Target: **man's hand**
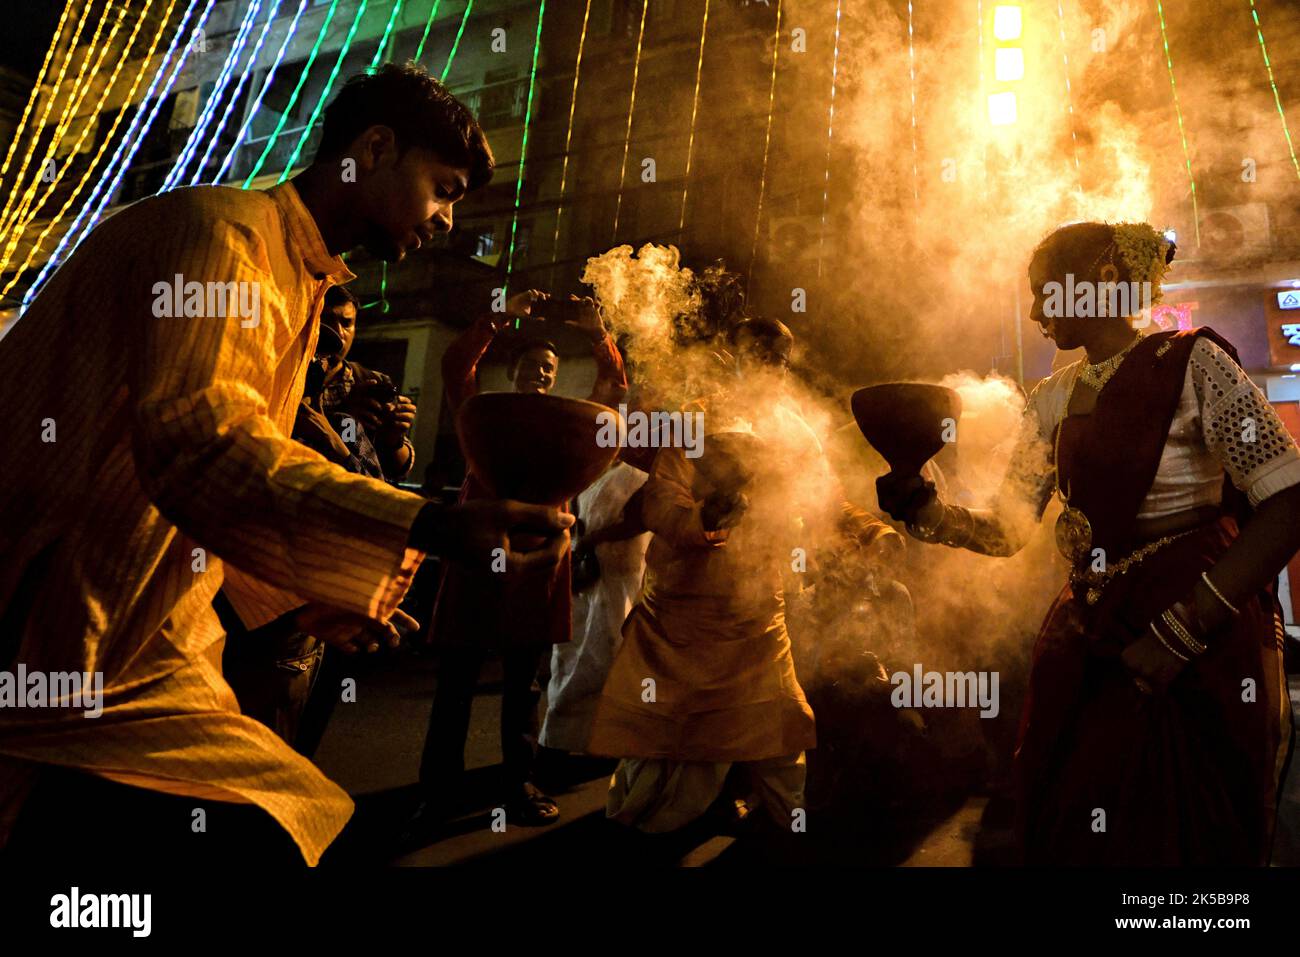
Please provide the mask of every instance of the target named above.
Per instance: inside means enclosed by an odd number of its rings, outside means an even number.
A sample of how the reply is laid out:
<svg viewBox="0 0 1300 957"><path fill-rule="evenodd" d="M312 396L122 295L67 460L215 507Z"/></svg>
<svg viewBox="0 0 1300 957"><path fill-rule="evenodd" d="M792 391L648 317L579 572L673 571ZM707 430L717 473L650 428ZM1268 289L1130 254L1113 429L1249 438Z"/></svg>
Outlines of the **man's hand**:
<svg viewBox="0 0 1300 957"><path fill-rule="evenodd" d="M391 382L372 373L368 377L358 379L349 393L344 404L347 412L363 425L372 439L385 422L393 403L382 400L375 394L376 390L382 390L381 395L386 392L385 399L392 394Z"/></svg>
<svg viewBox="0 0 1300 957"><path fill-rule="evenodd" d="M413 425L417 409L415 404L408 396L400 395L385 407L382 422L375 433L375 444L385 450L394 451L402 447Z"/></svg>
<svg viewBox="0 0 1300 957"><path fill-rule="evenodd" d="M598 305L592 297L584 297L570 296L568 300L581 304L577 318L566 320L564 324L579 330L594 342L602 340L606 336L606 331Z"/></svg>
<svg viewBox="0 0 1300 957"><path fill-rule="evenodd" d="M324 414L316 410L304 401L299 406L295 427L301 436L303 443L337 464L346 464L350 458L350 451Z"/></svg>
<svg viewBox="0 0 1300 957"><path fill-rule="evenodd" d="M505 315L514 318L530 318L533 304L550 298L548 293L535 289L527 289L508 298L505 305Z"/></svg>
<svg viewBox="0 0 1300 957"><path fill-rule="evenodd" d="M503 550L508 569L515 570L555 567L569 546L569 530L575 517L554 507L527 504L510 500L472 500L456 506L442 507L431 503L420 512L412 528L410 540L412 546L446 559L487 569L499 555L497 549Z"/></svg>
<svg viewBox="0 0 1300 957"><path fill-rule="evenodd" d="M408 632L418 630L419 623L399 609L386 621L380 621L361 614L321 603L312 603L295 612L295 628L341 650L351 655L361 651L372 653L384 646L396 649L402 638L399 628Z"/></svg>

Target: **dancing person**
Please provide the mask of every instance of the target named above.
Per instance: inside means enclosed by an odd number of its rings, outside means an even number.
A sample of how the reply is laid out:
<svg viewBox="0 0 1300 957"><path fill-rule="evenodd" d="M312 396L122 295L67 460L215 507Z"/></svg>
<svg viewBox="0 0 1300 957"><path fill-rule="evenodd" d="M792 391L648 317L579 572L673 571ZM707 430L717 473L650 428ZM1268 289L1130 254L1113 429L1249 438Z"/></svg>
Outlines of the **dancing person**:
<svg viewBox="0 0 1300 957"><path fill-rule="evenodd" d="M1020 549L1055 492L1063 506L1056 537L1072 569L1036 640L1017 756L1019 833L1027 863L1171 865L1267 863L1279 776L1292 731L1282 664L1280 617L1272 586L1279 571L1300 546L1300 451L1268 401L1240 367L1230 344L1209 329L1141 335L1134 327L1141 305L1112 294L1131 282L1154 302L1175 247L1146 224L1079 223L1059 228L1038 245L1029 264L1033 319L1061 349L1083 348L1087 355L1046 378L1029 397L1024 430L1001 493L990 510L944 504L924 481L887 475L878 482L883 504L918 539L993 555L1010 555ZM1063 304L1059 293L1071 285L1086 294Z"/></svg>
<svg viewBox="0 0 1300 957"><path fill-rule="evenodd" d="M568 516L515 502L478 502L447 509L335 465L288 436L317 340L320 303L331 285L352 278L340 255L357 245L390 262L451 226L454 203L489 180L494 163L485 136L468 110L421 68L388 66L349 80L325 112L320 148L306 171L267 192L208 186L171 191L124 208L91 232L0 343L0 401L13 426L8 451L23 464L0 487L0 668L94 676L96 719L77 707L0 708L0 839L10 860L120 860L237 866L319 859L352 813L349 796L260 723L242 715L218 664L222 633L211 600L236 569L263 587L238 610L250 628L291 612L300 631L353 650L377 648L414 624L396 610L424 551L452 560L483 562L521 526L553 530L548 547L510 556L511 564L544 569L568 549Z"/></svg>
<svg viewBox="0 0 1300 957"><path fill-rule="evenodd" d="M779 827L790 828L793 813L804 805L805 751L816 744L814 718L795 673L786 623L782 569L790 566L792 533L805 543L821 540L845 519L833 506L841 499L815 435L784 391L794 336L780 321L756 317L732 332L734 381L705 401L705 415L722 424L706 434L703 457L693 461L681 447L661 448L643 490L642 518L652 533L642 591L623 628L623 640L599 700L588 752L619 759L607 794L606 816L650 834L676 831L716 809L728 823L760 807ZM752 425L748 454L730 455L722 435L738 431L740 418ZM864 539L879 535L885 524L856 515ZM782 466L792 461L802 463L797 474Z"/></svg>
<svg viewBox="0 0 1300 957"><path fill-rule="evenodd" d="M500 722L508 820L521 825L546 825L559 818L559 806L533 783L539 698L538 672L543 657L555 645L569 641L571 633L570 555L566 552L552 578L519 603L535 605L523 613L516 607L508 616L503 613L503 589L509 577L494 573L486 562L480 567L448 566L439 589L429 636L438 654L436 683L419 773L423 799L410 826L416 831L452 813L458 805L464 772L464 749L469 726L473 696L484 661L491 651L501 655L504 674ZM447 400L453 414L478 391L478 364L498 334L516 321L534 321L533 312L551 297L534 289L509 297L503 313L484 315L447 348L441 361ZM564 321L589 337L598 372L590 400L616 406L627 390L620 353L605 329L595 302L570 298L577 315ZM508 368L514 392L547 395L555 385L560 360L555 346L547 340L527 339L516 352ZM487 490L473 473L466 475L459 500L472 501L488 496Z"/></svg>
<svg viewBox="0 0 1300 957"><path fill-rule="evenodd" d="M546 698L547 706L539 738L538 771L542 782L563 782L567 772L575 769L572 756L586 752L598 699L621 641L623 624L634 603L642 581L650 535L641 517L639 492L647 481L647 473L616 460L592 485L578 496L574 513L582 530L573 540L574 569L591 568L595 579L577 590L573 602L574 640L553 646Z"/></svg>

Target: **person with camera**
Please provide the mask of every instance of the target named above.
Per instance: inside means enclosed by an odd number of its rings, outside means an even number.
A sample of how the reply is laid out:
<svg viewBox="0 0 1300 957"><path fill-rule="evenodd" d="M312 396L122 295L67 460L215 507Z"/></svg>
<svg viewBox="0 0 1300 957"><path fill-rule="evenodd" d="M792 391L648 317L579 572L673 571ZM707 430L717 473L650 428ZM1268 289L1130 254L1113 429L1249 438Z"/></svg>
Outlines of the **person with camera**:
<svg viewBox="0 0 1300 957"><path fill-rule="evenodd" d="M506 810L509 821L527 825L549 824L559 817L558 805L533 784L539 689L537 677L542 659L553 645L571 640L570 555L566 552L555 577L550 607L537 607L532 615L517 614L506 620L499 614L501 579L487 567L449 566L443 574L429 636L438 654L437 681L421 763L420 782L425 797L414 822L435 821L455 809L464 769L464 753L473 696L483 662L490 651L501 654L504 668L501 731L507 793ZM605 328L596 304L590 299L557 300L532 288L508 298L503 312L482 317L446 349L442 363L447 399L453 414L478 391L477 366L495 339L508 327L526 324L536 326L544 318L575 328L589 337L598 371L590 400L616 406L626 392L627 383L620 354ZM508 368L514 392L548 394L555 385L560 360L554 343L530 335L516 351ZM488 498L488 491L471 472L462 486L460 502Z"/></svg>
<svg viewBox="0 0 1300 957"><path fill-rule="evenodd" d="M412 445L406 434L414 418L415 403L400 395L388 378L347 360L355 336L359 301L346 286L332 286L325 294L316 354L308 369L303 398L298 408L292 437L353 473L393 483L408 474L413 463ZM247 630L223 591L213 603L228 635L222 658L224 675L238 698L242 713L263 722L302 755L313 757L339 697L348 655L301 628L297 613L287 614L260 628ZM405 629L418 627L413 619L404 616Z"/></svg>

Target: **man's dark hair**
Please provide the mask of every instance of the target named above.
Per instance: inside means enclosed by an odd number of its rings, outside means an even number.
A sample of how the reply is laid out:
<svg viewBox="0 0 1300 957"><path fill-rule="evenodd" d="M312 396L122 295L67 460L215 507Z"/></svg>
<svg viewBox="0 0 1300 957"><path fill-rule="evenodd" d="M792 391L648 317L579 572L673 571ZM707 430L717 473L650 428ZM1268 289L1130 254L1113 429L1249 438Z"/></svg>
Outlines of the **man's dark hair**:
<svg viewBox="0 0 1300 957"><path fill-rule="evenodd" d="M508 374L513 377L522 358L530 351L538 349L545 349L551 351L559 359L559 351L551 341L539 338L533 338L525 341L513 350L508 365Z"/></svg>
<svg viewBox="0 0 1300 957"><path fill-rule="evenodd" d="M327 310L336 307L342 306L351 303L359 312L360 308L360 300L350 289L342 285L331 285L324 295L323 308Z"/></svg>
<svg viewBox="0 0 1300 957"><path fill-rule="evenodd" d="M485 185L492 177L495 160L482 128L467 108L440 82L415 63L400 65L388 63L376 69L357 74L349 78L325 111L317 159L334 159L342 156L356 137L371 126L382 125L394 130L399 150L420 146L433 152L445 163L469 170L468 189L473 190Z"/></svg>

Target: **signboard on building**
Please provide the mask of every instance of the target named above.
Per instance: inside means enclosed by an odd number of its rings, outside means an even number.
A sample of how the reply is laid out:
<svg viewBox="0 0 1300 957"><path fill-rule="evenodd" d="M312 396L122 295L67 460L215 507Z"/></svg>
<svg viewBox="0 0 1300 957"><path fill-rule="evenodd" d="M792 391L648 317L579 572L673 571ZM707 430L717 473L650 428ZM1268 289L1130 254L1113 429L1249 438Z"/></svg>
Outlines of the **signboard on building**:
<svg viewBox="0 0 1300 957"><path fill-rule="evenodd" d="M1300 289L1291 288L1284 290L1276 290L1267 302L1266 316L1268 327L1270 362L1274 368L1293 369L1300 365Z"/></svg>

